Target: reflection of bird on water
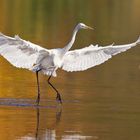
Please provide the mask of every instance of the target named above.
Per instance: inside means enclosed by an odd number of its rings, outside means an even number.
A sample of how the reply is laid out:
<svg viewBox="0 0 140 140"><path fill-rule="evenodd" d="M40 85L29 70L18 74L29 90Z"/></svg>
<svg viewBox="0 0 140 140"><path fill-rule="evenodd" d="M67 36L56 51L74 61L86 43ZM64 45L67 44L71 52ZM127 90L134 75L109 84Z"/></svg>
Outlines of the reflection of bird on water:
<svg viewBox="0 0 140 140"><path fill-rule="evenodd" d="M36 108L36 114L37 112L36 119L37 117L36 121L37 119L36 124L36 133L35 134L36 140L38 139L39 128L40 120L40 112L39 108Z"/></svg>
<svg viewBox="0 0 140 140"><path fill-rule="evenodd" d="M38 106L36 109L36 119L37 117L36 122L36 129L35 136L36 140L39 140L39 133L40 119L40 109ZM53 128L55 129L55 128L60 121L62 112L62 108L57 108L56 111L56 117L55 121L52 125ZM52 137L54 136L50 136L50 132L54 131L51 129L47 129L46 132L49 136L46 137Z"/></svg>
<svg viewBox="0 0 140 140"><path fill-rule="evenodd" d="M44 74L49 75L48 82L51 87L56 91L57 95L56 99L61 103L62 103L60 94L59 93L57 89L51 84L50 80L52 76L56 77L56 71L59 67L60 68L69 72L78 71L82 71L100 64L106 61L112 57L112 56L125 51L135 46L140 43L140 38L135 42L130 44L124 45L111 45L103 47L91 45L87 47L80 49L69 51L73 44L74 43L77 32L81 29L92 29L92 28L82 23L79 23L74 29L72 37L70 41L64 48L50 49L51 50L46 49L27 41L23 40L17 36L14 37L16 38L9 37L2 34L0 34L0 55L7 59L10 63L19 68L25 68L37 73L36 74L38 89L38 94L36 102L38 106L39 105L40 99L40 90L39 85L38 72L42 72Z"/></svg>

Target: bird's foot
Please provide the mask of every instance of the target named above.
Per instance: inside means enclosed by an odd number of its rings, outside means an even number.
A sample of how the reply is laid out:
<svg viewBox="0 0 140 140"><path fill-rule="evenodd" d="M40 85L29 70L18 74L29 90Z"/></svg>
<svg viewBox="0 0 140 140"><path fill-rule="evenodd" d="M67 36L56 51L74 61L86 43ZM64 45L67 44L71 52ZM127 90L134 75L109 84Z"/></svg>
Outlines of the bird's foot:
<svg viewBox="0 0 140 140"><path fill-rule="evenodd" d="M61 97L59 93L57 93L56 101L57 101L62 104L62 102Z"/></svg>

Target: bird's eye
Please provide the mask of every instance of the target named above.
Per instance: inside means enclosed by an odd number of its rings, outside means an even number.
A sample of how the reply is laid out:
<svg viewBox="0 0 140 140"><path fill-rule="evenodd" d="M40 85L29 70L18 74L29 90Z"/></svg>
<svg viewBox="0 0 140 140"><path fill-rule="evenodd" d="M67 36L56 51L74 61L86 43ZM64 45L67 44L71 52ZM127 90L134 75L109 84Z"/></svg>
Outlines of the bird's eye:
<svg viewBox="0 0 140 140"><path fill-rule="evenodd" d="M83 28L86 26L82 25L80 26Z"/></svg>

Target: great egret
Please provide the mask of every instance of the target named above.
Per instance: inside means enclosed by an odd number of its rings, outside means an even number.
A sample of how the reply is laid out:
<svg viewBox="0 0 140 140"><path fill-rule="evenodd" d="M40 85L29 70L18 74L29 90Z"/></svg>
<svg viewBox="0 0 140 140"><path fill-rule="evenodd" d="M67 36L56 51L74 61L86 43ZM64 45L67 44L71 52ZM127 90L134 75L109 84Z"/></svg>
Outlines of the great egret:
<svg viewBox="0 0 140 140"><path fill-rule="evenodd" d="M38 95L36 101L37 105L39 105L40 99L40 89L38 76L38 72L42 72L44 74L49 76L48 80L48 84L57 92L56 100L58 100L61 104L62 102L60 94L56 88L51 84L50 80L52 76L56 77L56 71L58 68L62 68L64 70L69 72L78 71L82 71L100 64L106 61L112 57L112 56L125 51L135 46L140 43L140 38L139 36L138 40L133 43L124 45L111 45L103 47L101 47L97 45L91 45L87 47L80 49L69 51L74 43L77 32L81 29L92 29L92 28L82 23L79 23L74 29L72 37L70 41L64 48L50 49L46 49L32 43L28 41L23 40L18 36L17 35L13 38L5 35L1 33L0 36L0 55L1 55L5 58L13 65L19 68L23 68L28 69L34 72L36 72L38 91Z"/></svg>

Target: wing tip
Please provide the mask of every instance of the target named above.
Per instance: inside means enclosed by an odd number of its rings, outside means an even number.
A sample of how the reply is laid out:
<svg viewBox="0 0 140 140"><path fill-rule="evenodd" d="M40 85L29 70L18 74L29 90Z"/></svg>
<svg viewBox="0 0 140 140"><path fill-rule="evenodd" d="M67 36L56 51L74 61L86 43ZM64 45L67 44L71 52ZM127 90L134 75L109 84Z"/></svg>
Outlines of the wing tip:
<svg viewBox="0 0 140 140"><path fill-rule="evenodd" d="M136 42L136 44L140 44L140 36L139 36Z"/></svg>

